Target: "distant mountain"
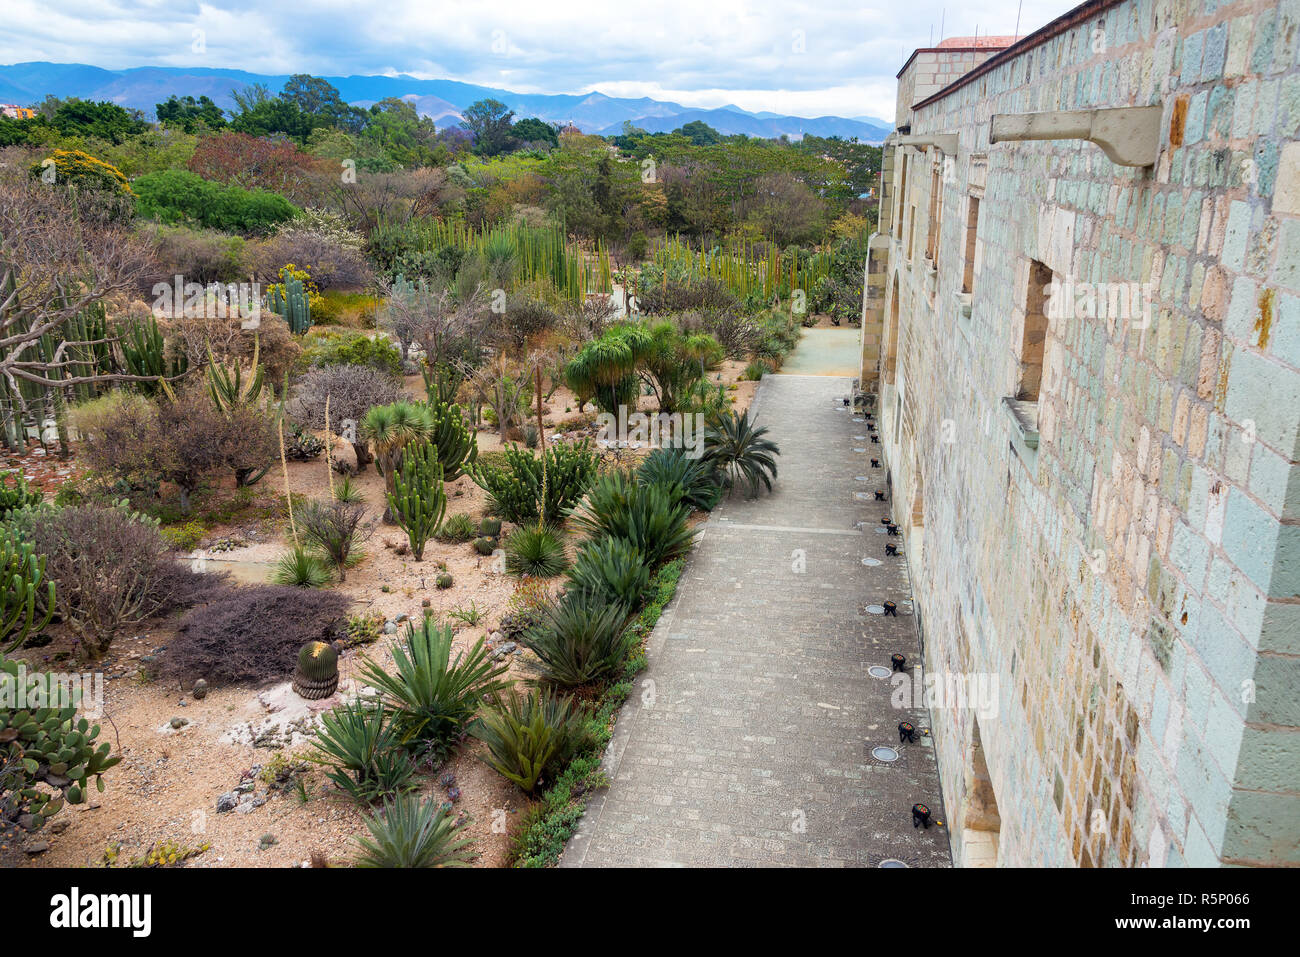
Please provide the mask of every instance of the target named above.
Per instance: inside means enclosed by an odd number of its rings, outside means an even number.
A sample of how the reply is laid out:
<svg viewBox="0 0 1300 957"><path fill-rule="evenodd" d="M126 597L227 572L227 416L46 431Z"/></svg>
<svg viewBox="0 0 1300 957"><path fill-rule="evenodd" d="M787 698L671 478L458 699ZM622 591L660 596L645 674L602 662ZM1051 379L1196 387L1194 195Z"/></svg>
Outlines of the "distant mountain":
<svg viewBox="0 0 1300 957"><path fill-rule="evenodd" d="M440 127L459 124L463 110L478 99L499 99L520 118L533 117L559 124L572 123L585 132L606 135L621 133L624 121L652 132L666 132L700 119L721 133L773 138L785 135L795 138L804 135L855 137L864 142L879 143L893 128L881 120L828 116L806 118L743 110L733 104L715 109L697 109L649 98L616 98L597 92L582 94L525 94L446 79L425 80L405 75L325 77L348 103L366 106L388 97L406 98ZM111 101L152 115L156 105L171 96L207 96L225 109L235 107L230 91L259 83L278 93L289 76L256 74L238 70L143 67L114 71L88 65L35 62L0 66L0 101L32 106L48 95Z"/></svg>

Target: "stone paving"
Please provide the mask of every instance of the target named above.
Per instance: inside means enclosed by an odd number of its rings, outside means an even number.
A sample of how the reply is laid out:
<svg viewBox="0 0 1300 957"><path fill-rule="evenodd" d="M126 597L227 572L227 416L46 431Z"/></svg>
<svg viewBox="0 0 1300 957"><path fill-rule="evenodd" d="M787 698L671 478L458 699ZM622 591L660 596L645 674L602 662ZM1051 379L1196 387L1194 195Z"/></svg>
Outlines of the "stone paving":
<svg viewBox="0 0 1300 957"><path fill-rule="evenodd" d="M754 402L757 420L782 447L774 493L750 501L733 497L712 514L685 569L677 595L649 639L648 668L619 717L606 761L611 787L595 796L561 860L561 866L875 866L891 858L913 866L951 866L946 827L913 828L910 808L925 803L945 820L931 738L900 746L897 725L904 720L928 728L925 708L891 708L891 682L868 674L870 665L888 666L895 651L915 662L919 652L904 558L885 557L886 535L879 522L888 504L874 501L872 491L884 489L884 470L868 466L881 447L870 443L867 425L842 406L852 381L841 377L776 375L763 379ZM865 611L888 598L899 604L897 618ZM883 745L901 752L892 764L872 757L872 749Z"/></svg>

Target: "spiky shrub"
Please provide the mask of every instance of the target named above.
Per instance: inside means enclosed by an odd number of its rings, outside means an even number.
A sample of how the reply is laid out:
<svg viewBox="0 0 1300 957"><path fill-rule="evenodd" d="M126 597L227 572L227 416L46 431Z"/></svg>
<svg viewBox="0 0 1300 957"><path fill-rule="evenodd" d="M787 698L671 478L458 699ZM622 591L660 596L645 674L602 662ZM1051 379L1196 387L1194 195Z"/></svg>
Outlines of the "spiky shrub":
<svg viewBox="0 0 1300 957"><path fill-rule="evenodd" d="M320 455L324 449L324 442L298 425L293 425L288 436L286 436L285 453L287 458L294 461L309 461Z"/></svg>
<svg viewBox="0 0 1300 957"><path fill-rule="evenodd" d="M569 570L568 581L570 590L590 592L609 602L620 602L630 608L638 607L651 578L651 569L638 548L624 539L606 536L583 545L573 567Z"/></svg>
<svg viewBox="0 0 1300 957"><path fill-rule="evenodd" d="M357 802L368 803L407 791L414 787L415 766L402 745L398 732L384 707L352 702L322 715L320 729L314 742L315 750L307 759L327 768L326 776Z"/></svg>
<svg viewBox="0 0 1300 957"><path fill-rule="evenodd" d="M628 657L637 640L633 632L625 627L628 615L626 607L618 603L610 603L586 593L568 592L560 601L544 608L541 622L525 630L518 640L535 653L541 661L542 672L547 682L563 687L574 687L604 678L614 673Z"/></svg>
<svg viewBox="0 0 1300 957"><path fill-rule="evenodd" d="M67 684L65 677L42 672L32 673L20 669L18 663L0 658L0 681L9 693L0 697L0 821L13 822L26 813L36 816L38 825L49 819L66 804L82 804L92 778L99 792L105 790L101 775L122 760L120 756L112 756L110 743L95 744L101 727L77 716L81 690ZM22 701L44 702L46 706L18 709L19 683L23 683Z"/></svg>
<svg viewBox="0 0 1300 957"><path fill-rule="evenodd" d="M659 485L640 485L625 473L613 472L600 478L572 514L570 524L594 538L605 535L623 539L641 552L647 564L652 567L685 553L691 545L693 534L687 524L688 511L685 505L675 501L672 494Z"/></svg>
<svg viewBox="0 0 1300 957"><path fill-rule="evenodd" d="M364 495L358 484L354 482L350 476L345 476L334 485L334 497L340 502L355 503L364 501Z"/></svg>
<svg viewBox="0 0 1300 957"><path fill-rule="evenodd" d="M279 558L270 577L272 584L304 588L320 588L330 581L329 567L321 558L301 546L293 546Z"/></svg>
<svg viewBox="0 0 1300 957"><path fill-rule="evenodd" d="M459 405L444 401L434 401L427 403L431 424L430 437L444 472L444 481L452 482L464 475L475 463L478 455L477 438L469 428L466 415Z"/></svg>
<svg viewBox="0 0 1300 957"><path fill-rule="evenodd" d="M386 705L393 709L402 741L410 748L436 756L442 754L473 716L484 696L503 689L507 684L500 679L506 667L494 665L482 638L468 651L451 658L453 632L449 625L440 626L427 613L418 628L408 621L404 639L392 648L393 670L391 674L369 656L363 659L360 672L363 681L379 690Z"/></svg>
<svg viewBox="0 0 1300 957"><path fill-rule="evenodd" d="M451 818L451 811L434 798L422 801L414 795L405 795L385 802L380 810L364 820L371 836L355 838L361 849L355 861L356 866L362 868L422 868L467 866L471 855L467 848L471 839L462 836Z"/></svg>
<svg viewBox="0 0 1300 957"><path fill-rule="evenodd" d="M34 630L39 631L51 620L55 606L55 584L46 578L46 558L35 553L32 545L12 529L5 529L0 535L0 653L20 648Z"/></svg>
<svg viewBox="0 0 1300 957"><path fill-rule="evenodd" d="M508 572L515 575L543 578L552 578L563 573L569 565L563 541L555 532L548 528L526 527L517 529L504 541L505 565Z"/></svg>
<svg viewBox="0 0 1300 957"><path fill-rule="evenodd" d="M715 506L720 495L721 485L713 464L702 457L692 457L684 448L673 447L653 450L642 462L635 473L638 483L644 485L659 485L669 492L674 500L685 503L691 508L709 511Z"/></svg>
<svg viewBox="0 0 1300 957"><path fill-rule="evenodd" d="M542 458L521 447L511 446L504 451L501 465L478 464L470 472L472 479L488 493L489 503L494 513L511 522L522 525L536 522L539 516L539 502L542 497ZM544 521L552 524L561 521L569 508L580 499L596 476L599 459L588 439L577 443L556 443L545 449L546 467Z"/></svg>
<svg viewBox="0 0 1300 957"><path fill-rule="evenodd" d="M443 476L443 467L439 461L437 451L429 442L421 442L407 447L402 454L401 465L393 477L393 491L387 495L390 510L397 524L406 532L411 551L416 561L422 561L425 546L441 525L447 504Z"/></svg>
<svg viewBox="0 0 1300 957"><path fill-rule="evenodd" d="M768 431L766 427L756 427L750 422L748 410L739 416L733 412L724 412L711 417L705 432L705 458L724 475L727 488L733 489L742 483L748 487L749 498L757 497L760 482L770 492L777 473L776 457L781 453L776 443L764 437Z"/></svg>
<svg viewBox="0 0 1300 957"><path fill-rule="evenodd" d="M297 522L307 540L322 549L339 574L340 581L345 580L348 560L354 548L367 538L372 528L363 521L366 509L363 502L344 502L336 499L307 502L297 514Z"/></svg>
<svg viewBox="0 0 1300 957"><path fill-rule="evenodd" d="M533 794L553 776L555 770L564 766L587 739L585 712L568 696L561 697L551 690L534 690L526 695L508 693L495 697L470 726L469 733L487 746L488 754L483 761L528 794Z"/></svg>
<svg viewBox="0 0 1300 957"><path fill-rule="evenodd" d="M399 465L402 452L407 446L432 439L435 424L427 404L401 400L390 404L371 408L360 421L359 432L372 448L377 469L385 479L387 491L392 493L394 475Z"/></svg>
<svg viewBox="0 0 1300 957"><path fill-rule="evenodd" d="M465 543L475 539L477 532L476 527L471 517L463 513L447 516L435 536L439 541L457 543Z"/></svg>
<svg viewBox="0 0 1300 957"><path fill-rule="evenodd" d="M337 689L339 677L338 670L338 657L332 646L319 640L314 640L305 644L299 653L296 670L292 682L293 690L302 697L312 700L328 697Z"/></svg>
<svg viewBox="0 0 1300 957"><path fill-rule="evenodd" d="M25 477L19 472L10 470L0 474L0 520L6 518L11 511L40 504L43 499L42 494L38 491L29 489Z"/></svg>

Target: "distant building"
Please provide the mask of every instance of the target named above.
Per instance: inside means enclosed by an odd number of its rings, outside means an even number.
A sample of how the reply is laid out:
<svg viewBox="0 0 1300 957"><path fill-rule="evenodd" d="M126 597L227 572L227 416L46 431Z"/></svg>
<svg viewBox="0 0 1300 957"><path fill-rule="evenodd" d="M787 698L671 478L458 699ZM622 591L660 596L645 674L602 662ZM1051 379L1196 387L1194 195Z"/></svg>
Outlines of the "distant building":
<svg viewBox="0 0 1300 957"><path fill-rule="evenodd" d="M10 119L31 119L35 118L37 114L35 109L20 106L12 104L0 104L0 115Z"/></svg>
<svg viewBox="0 0 1300 957"><path fill-rule="evenodd" d="M895 132L884 141L879 231L870 242L860 387L874 394L894 520L901 525L928 680L995 678L1000 688L993 715L964 705L958 694L931 708L933 738L958 865L1133 866L1300 865L1300 160L1299 156L1300 18L1294 5L1196 0L1175 8L1149 0L1090 0L1027 37L952 40L915 52L899 74Z"/></svg>

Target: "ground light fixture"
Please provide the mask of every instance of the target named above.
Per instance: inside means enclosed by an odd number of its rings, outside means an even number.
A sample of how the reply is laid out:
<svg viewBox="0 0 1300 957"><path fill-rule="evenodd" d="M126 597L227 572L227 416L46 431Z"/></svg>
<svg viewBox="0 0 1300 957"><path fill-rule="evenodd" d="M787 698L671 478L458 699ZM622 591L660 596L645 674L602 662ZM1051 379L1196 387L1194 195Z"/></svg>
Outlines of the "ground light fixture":
<svg viewBox="0 0 1300 957"><path fill-rule="evenodd" d="M905 671L906 659L904 655L895 653L891 655L891 665L892 671L899 672Z"/></svg>
<svg viewBox="0 0 1300 957"><path fill-rule="evenodd" d="M885 552L887 556L896 556L898 553L896 544L886 544L885 548Z"/></svg>
<svg viewBox="0 0 1300 957"><path fill-rule="evenodd" d="M891 615L897 618L897 606L895 602L889 600L883 601L884 613L887 616Z"/></svg>
<svg viewBox="0 0 1300 957"><path fill-rule="evenodd" d="M910 722L903 721L899 723L898 727L900 743L906 742L910 743L914 743L917 730Z"/></svg>

